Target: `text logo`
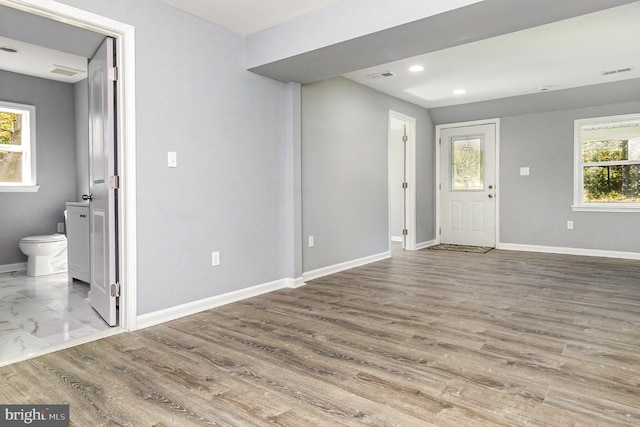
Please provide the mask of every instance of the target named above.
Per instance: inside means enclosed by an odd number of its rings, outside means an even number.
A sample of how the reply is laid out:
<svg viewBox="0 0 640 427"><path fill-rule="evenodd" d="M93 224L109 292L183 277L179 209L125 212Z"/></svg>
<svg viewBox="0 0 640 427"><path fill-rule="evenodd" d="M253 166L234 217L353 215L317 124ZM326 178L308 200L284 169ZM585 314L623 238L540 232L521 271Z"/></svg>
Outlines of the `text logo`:
<svg viewBox="0 0 640 427"><path fill-rule="evenodd" d="M69 427L69 405L0 405L0 426L5 427L21 426L52 427Z"/></svg>

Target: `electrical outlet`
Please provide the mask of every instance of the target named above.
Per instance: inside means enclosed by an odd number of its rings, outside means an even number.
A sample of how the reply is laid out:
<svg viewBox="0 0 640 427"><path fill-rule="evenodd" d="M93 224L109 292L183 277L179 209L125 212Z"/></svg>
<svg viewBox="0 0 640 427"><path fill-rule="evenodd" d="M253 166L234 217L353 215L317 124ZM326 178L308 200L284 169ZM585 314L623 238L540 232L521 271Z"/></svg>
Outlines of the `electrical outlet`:
<svg viewBox="0 0 640 427"><path fill-rule="evenodd" d="M572 230L574 229L574 225L573 221L567 221L567 228L568 230Z"/></svg>
<svg viewBox="0 0 640 427"><path fill-rule="evenodd" d="M220 255L219 251L214 251L216 252L212 252L212 266L219 266L220 264Z"/></svg>
<svg viewBox="0 0 640 427"><path fill-rule="evenodd" d="M177 153L175 152L168 152L168 167L172 168L176 168L177 166Z"/></svg>
<svg viewBox="0 0 640 427"><path fill-rule="evenodd" d="M314 247L314 236L310 235L312 236L309 236L308 241L308 246L311 247L309 248Z"/></svg>
<svg viewBox="0 0 640 427"><path fill-rule="evenodd" d="M57 232L60 233L64 233L65 229L64 228L64 223L57 223Z"/></svg>

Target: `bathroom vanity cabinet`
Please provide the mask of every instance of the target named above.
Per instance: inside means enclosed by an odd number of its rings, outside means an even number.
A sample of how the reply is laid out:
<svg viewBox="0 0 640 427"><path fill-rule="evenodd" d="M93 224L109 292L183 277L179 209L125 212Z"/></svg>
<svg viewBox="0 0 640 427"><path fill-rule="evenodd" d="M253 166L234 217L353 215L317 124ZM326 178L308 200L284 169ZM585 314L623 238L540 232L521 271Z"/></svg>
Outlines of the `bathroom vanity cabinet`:
<svg viewBox="0 0 640 427"><path fill-rule="evenodd" d="M88 202L69 202L66 204L67 214L67 233L68 255L68 268L69 280L77 279L89 283L90 281L90 250L89 207Z"/></svg>

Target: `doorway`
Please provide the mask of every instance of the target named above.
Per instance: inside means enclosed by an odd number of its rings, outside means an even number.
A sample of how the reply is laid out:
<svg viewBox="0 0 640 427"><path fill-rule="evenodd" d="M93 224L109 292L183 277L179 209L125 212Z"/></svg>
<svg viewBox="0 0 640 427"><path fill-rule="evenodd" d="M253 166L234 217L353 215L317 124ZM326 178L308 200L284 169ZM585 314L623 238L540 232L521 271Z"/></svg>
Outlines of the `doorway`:
<svg viewBox="0 0 640 427"><path fill-rule="evenodd" d="M415 157L416 145L415 118L390 110L389 115L388 138L388 153L389 159L388 174L389 196L389 234L390 248L400 246L405 250L416 250L415 186L416 176Z"/></svg>
<svg viewBox="0 0 640 427"><path fill-rule="evenodd" d="M135 44L134 27L60 3L38 0L0 0L0 4L8 7L94 32L114 39L117 52L116 73L118 81L115 98L115 126L114 131L117 143L111 159L117 166L118 175L108 184L118 191L118 208L113 213L117 226L110 232L120 243L115 249L119 276L117 282L109 285L116 285L116 292L120 291L120 310L118 316L118 327L111 329L108 334L112 334L136 329L136 241L135 150ZM77 344L79 341L71 341L48 348L38 350L30 355L31 357ZM107 334L101 334L92 339L97 339ZM83 343L90 340L84 338Z"/></svg>
<svg viewBox="0 0 640 427"><path fill-rule="evenodd" d="M495 247L498 240L498 167L499 119L436 126L438 144L437 163L438 190L437 211L437 243L474 246Z"/></svg>

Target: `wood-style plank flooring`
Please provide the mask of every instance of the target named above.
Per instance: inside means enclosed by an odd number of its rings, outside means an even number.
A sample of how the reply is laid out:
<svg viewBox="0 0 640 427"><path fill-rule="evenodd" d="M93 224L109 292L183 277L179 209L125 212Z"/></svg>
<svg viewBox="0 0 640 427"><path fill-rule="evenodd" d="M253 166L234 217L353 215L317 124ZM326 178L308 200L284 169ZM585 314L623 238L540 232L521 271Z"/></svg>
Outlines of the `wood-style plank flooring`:
<svg viewBox="0 0 640 427"><path fill-rule="evenodd" d="M415 252L394 252L393 258L312 281L302 288L279 291L132 333L123 334L1 368L0 373L0 403L70 403L72 426L189 426L194 425L239 426L279 425L284 426L640 426L640 261L500 251L478 254L423 250Z"/></svg>

